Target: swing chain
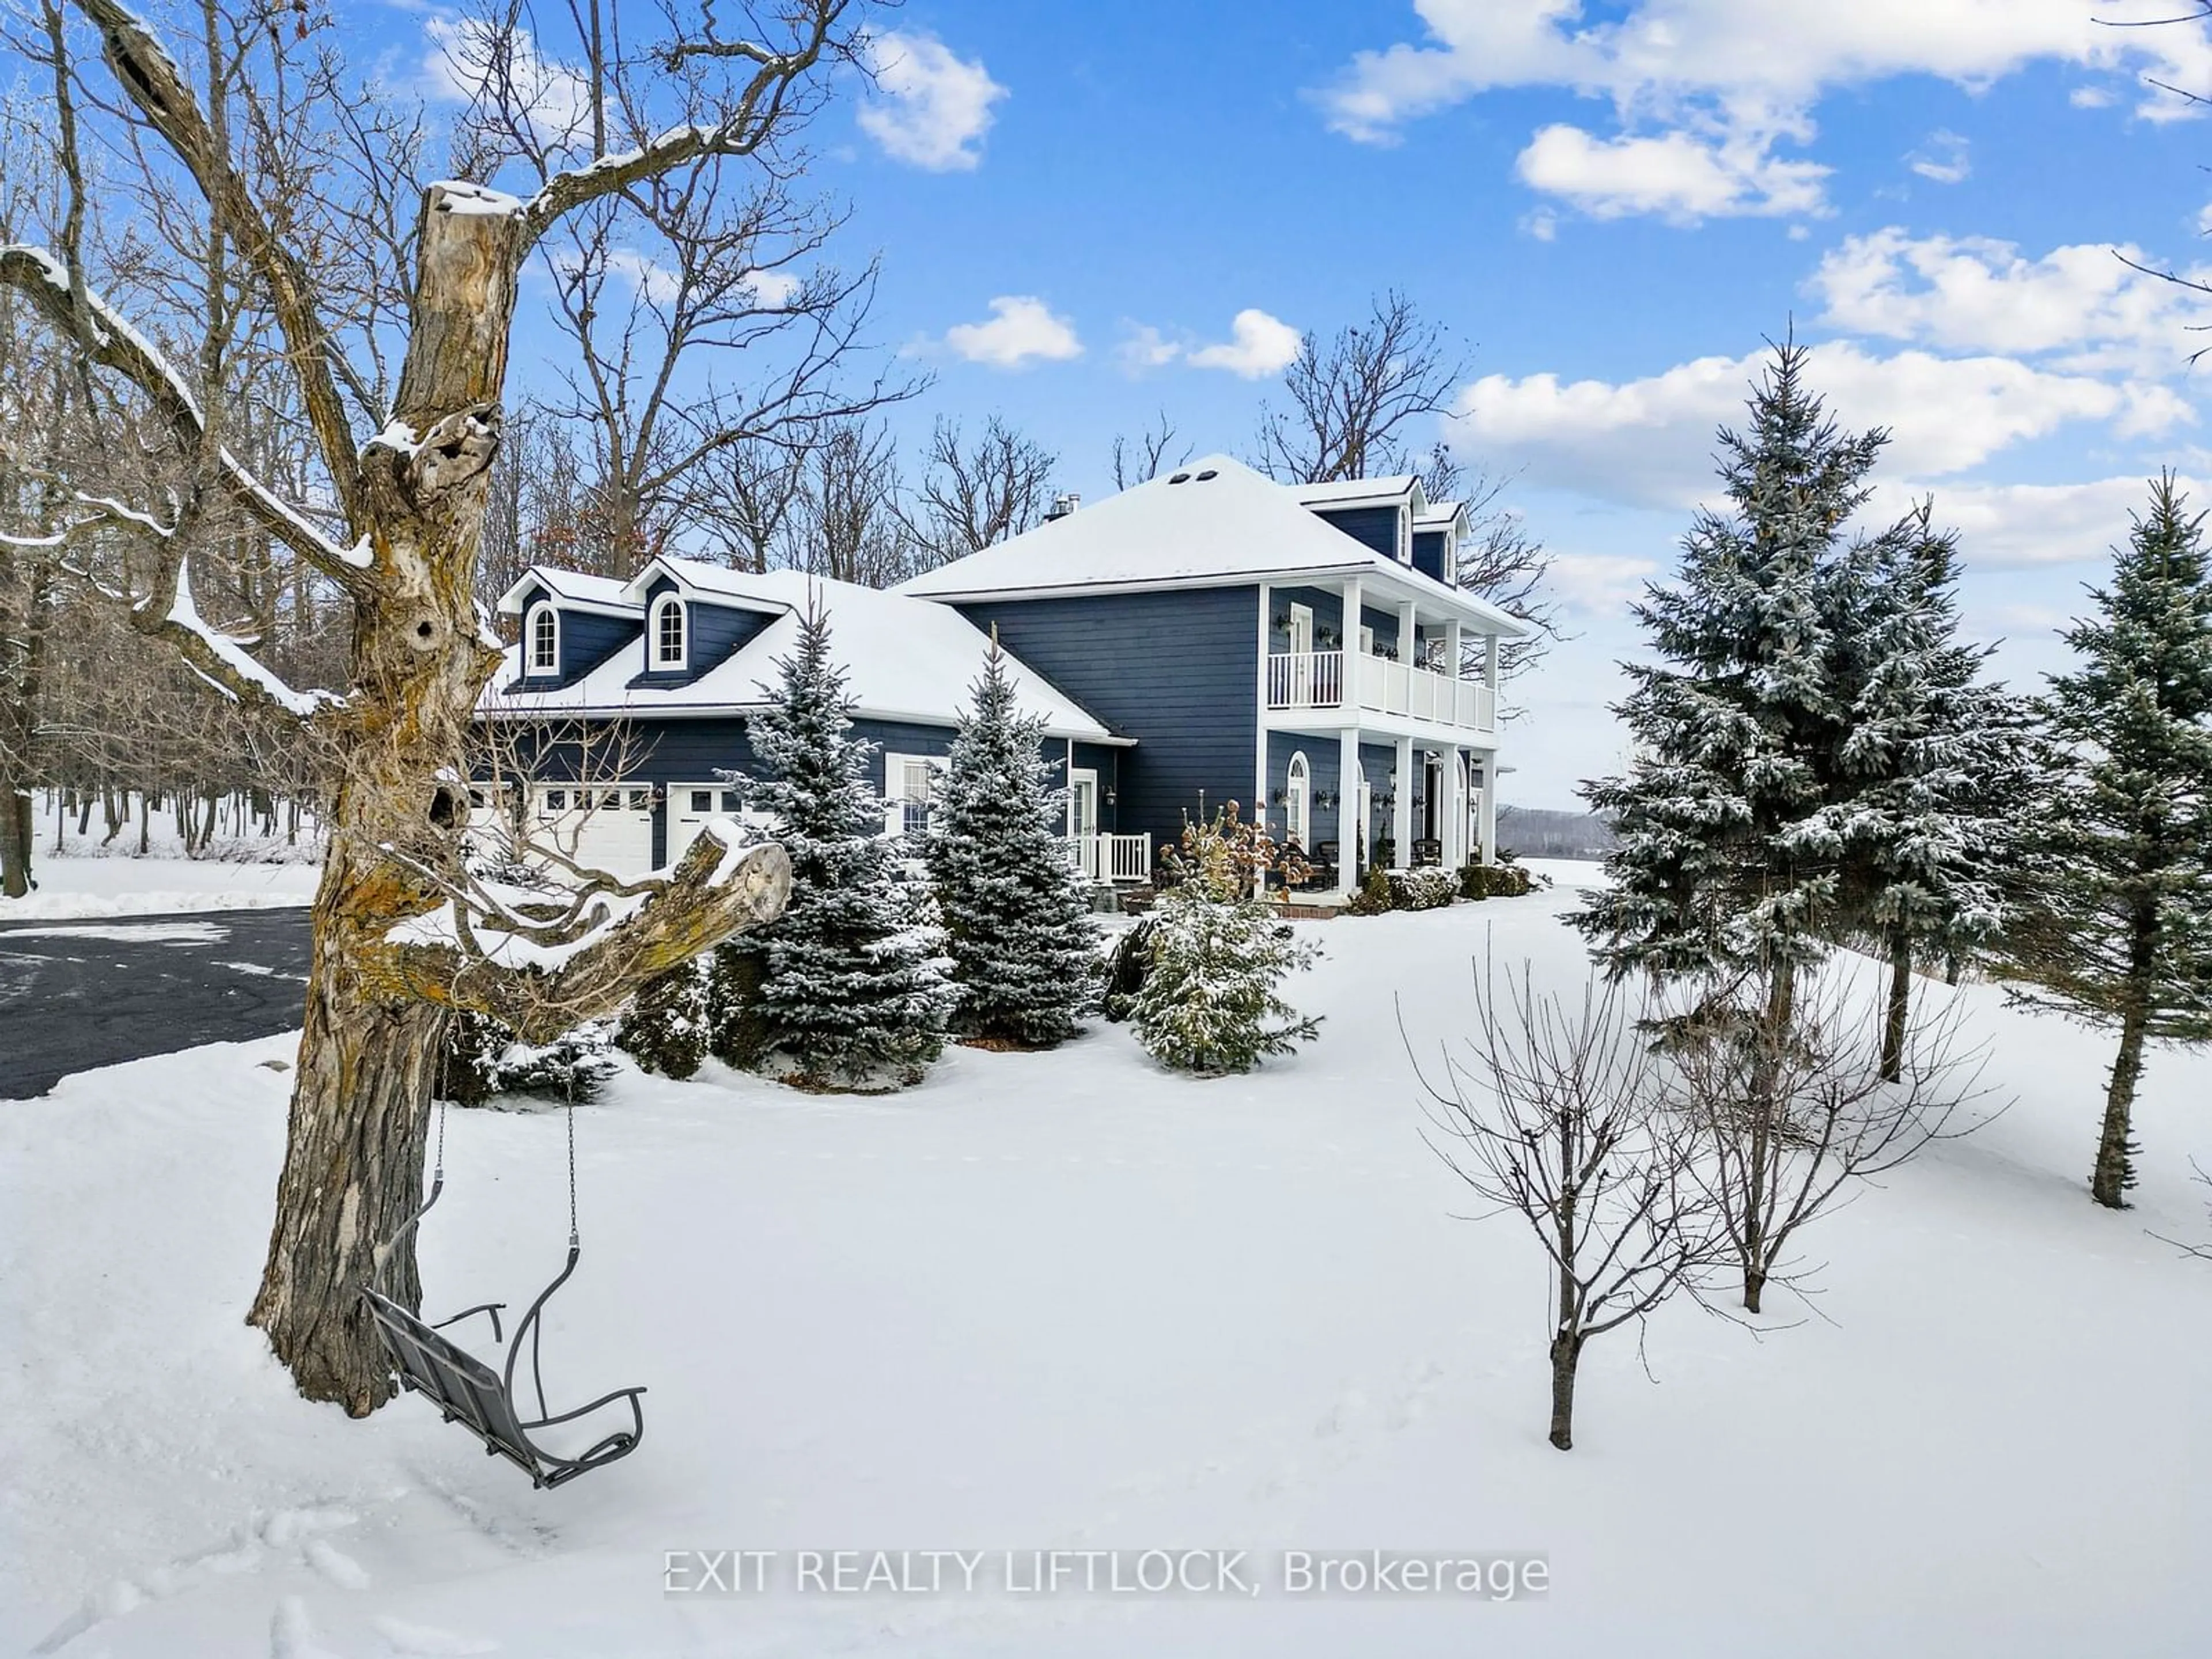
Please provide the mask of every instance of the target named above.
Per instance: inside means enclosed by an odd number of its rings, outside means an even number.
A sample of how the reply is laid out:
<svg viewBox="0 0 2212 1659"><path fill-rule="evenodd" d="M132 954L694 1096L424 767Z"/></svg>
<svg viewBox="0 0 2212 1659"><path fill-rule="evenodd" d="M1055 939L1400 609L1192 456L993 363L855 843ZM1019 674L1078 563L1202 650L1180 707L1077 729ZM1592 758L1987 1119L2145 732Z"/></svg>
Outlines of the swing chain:
<svg viewBox="0 0 2212 1659"><path fill-rule="evenodd" d="M566 1121L570 1231L569 1243L573 1249L580 1243L577 1213L577 1174L575 1145L574 1085L571 1080L564 1090L567 1097L565 1113Z"/></svg>

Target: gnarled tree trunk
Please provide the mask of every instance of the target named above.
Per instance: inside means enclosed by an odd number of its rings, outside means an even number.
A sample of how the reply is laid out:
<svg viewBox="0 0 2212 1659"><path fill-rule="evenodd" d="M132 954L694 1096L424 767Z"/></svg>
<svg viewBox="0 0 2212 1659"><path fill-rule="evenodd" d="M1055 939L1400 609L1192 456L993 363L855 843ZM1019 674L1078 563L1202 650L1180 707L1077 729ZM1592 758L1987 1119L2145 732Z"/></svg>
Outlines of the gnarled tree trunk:
<svg viewBox="0 0 2212 1659"><path fill-rule="evenodd" d="M357 531L374 560L378 596L357 603L346 750L323 878L313 911L314 945L288 1143L264 1279L250 1315L307 1394L363 1415L390 1396L389 1372L359 1300L376 1249L421 1203L425 1121L446 1010L391 969L386 937L395 925L437 908L445 899L431 874L458 881L467 812L462 791L468 720L499 653L481 638L472 585L523 245L520 215L490 210L465 186L434 185L425 196L414 328L392 426L362 451ZM392 1253L387 1293L411 1308L420 1298L411 1233Z"/></svg>

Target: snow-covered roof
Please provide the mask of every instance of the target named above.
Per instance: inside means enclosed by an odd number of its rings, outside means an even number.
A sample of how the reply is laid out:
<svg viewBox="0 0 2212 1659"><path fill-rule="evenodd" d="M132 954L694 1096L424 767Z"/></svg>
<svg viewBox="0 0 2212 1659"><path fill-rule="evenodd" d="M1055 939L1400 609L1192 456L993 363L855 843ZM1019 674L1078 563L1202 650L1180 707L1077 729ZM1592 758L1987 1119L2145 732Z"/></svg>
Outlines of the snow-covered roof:
<svg viewBox="0 0 2212 1659"><path fill-rule="evenodd" d="M1220 586L1261 580L1358 574L1431 609L1474 622L1488 631L1518 637L1528 627L1505 612L1371 550L1308 509L1296 489L1281 486L1226 455L1212 455L904 582L896 592L945 600L1153 587Z"/></svg>
<svg viewBox="0 0 2212 1659"><path fill-rule="evenodd" d="M1394 504L1403 501L1419 489L1418 475L1402 474L1373 478L1362 478L1285 486L1300 503L1310 507L1338 507L1369 504Z"/></svg>
<svg viewBox="0 0 2212 1659"><path fill-rule="evenodd" d="M1427 504L1425 508L1416 513L1413 520L1415 529L1421 532L1449 531L1463 535L1468 531L1465 503L1453 501Z"/></svg>
<svg viewBox="0 0 2212 1659"><path fill-rule="evenodd" d="M626 597L626 584L618 580L543 566L532 566L501 597L496 608L501 615L520 615L524 596L533 588L545 588L566 605L610 614L629 616L640 614L640 606Z"/></svg>
<svg viewBox="0 0 2212 1659"><path fill-rule="evenodd" d="M641 592L661 571L693 592L778 614L775 621L726 660L687 684L631 687L644 667L639 652L625 645L574 684L543 692L516 686L519 647L511 647L478 706L485 711L560 716L678 717L743 712L764 706L780 678L777 661L795 651L800 613L816 596L829 617L833 654L846 671L848 690L862 716L941 725L955 724L969 702L990 642L989 636L946 605L791 571L741 572L666 556L651 562L627 587ZM1048 735L1088 741L1118 741L1088 712L1009 652L1005 659L1023 710L1044 720Z"/></svg>

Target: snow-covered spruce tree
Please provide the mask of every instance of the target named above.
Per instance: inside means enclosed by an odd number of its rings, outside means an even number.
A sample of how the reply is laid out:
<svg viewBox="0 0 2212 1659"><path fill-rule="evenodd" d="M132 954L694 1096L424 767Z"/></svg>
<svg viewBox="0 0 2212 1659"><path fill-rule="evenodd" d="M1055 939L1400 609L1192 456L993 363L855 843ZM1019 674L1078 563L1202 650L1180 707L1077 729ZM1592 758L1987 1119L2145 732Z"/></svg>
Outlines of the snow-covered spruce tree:
<svg viewBox="0 0 2212 1659"><path fill-rule="evenodd" d="M1759 978L1772 1018L1785 1024L1796 973L1823 954L1825 933L1836 924L1841 852L1827 814L1830 775L1846 716L1832 682L1832 593L1846 521L1869 494L1866 481L1887 434L1839 433L1805 381L1806 349L1784 342L1752 394L1747 434L1723 431L1721 475L1732 512L1701 511L1684 542L1678 580L1650 586L1634 611L1662 664L1628 664L1632 690L1614 709L1635 743L1629 774L1586 783L1582 792L1595 810L1615 817L1620 846L1606 860L1611 881L1572 916L1609 972Z"/></svg>
<svg viewBox="0 0 2212 1659"><path fill-rule="evenodd" d="M2002 914L2002 884L2019 825L2028 821L2041 775L2030 758L2026 702L1980 677L1991 650L1958 638L1956 537L1932 529L1932 507L1924 503L1889 531L1856 547L1829 587L1837 665L1832 681L1849 701L1831 791L1830 822L1845 855L1844 906L1849 927L1889 962L1880 1075L1900 1080L1916 958L1938 956L1953 969L1997 933Z"/></svg>
<svg viewBox="0 0 2212 1659"><path fill-rule="evenodd" d="M924 892L901 875L899 843L883 834L886 803L867 781L872 744L848 736L851 720L843 675L831 657L828 620L817 604L800 620L797 648L780 663L782 680L775 703L750 720L751 744L769 775L752 781L750 803L772 814L792 868L792 892L781 919L759 934L768 958L754 1006L760 1030L757 1068L800 1087L834 1091L878 1092L913 1085L941 1052L952 999Z"/></svg>
<svg viewBox="0 0 2212 1659"><path fill-rule="evenodd" d="M1209 822L1186 826L1181 852L1162 860L1174 880L1163 889L1148 917L1147 959L1141 984L1129 1001L1129 1018L1139 1041L1155 1059L1172 1068L1208 1077L1249 1072L1265 1056L1285 1054L1317 1035L1318 1018L1300 1016L1277 989L1290 971L1309 965L1318 953L1313 944L1297 940L1268 898L1252 895L1273 854L1263 832L1238 822L1235 803Z"/></svg>
<svg viewBox="0 0 2212 1659"><path fill-rule="evenodd" d="M2106 587L2091 590L2097 614L2064 633L2081 665L2052 678L2039 708L2054 787L2028 837L2005 940L2006 965L2028 1000L2120 1029L2090 1186L2097 1203L2122 1208L2134 1177L2131 1117L2148 1040L2212 1037L2212 582L2200 515L2190 515L2170 474L2159 478Z"/></svg>
<svg viewBox="0 0 2212 1659"><path fill-rule="evenodd" d="M952 1026L965 1037L1029 1048L1049 1048L1073 1035L1096 1000L1098 939L1082 884L1054 830L1065 808L1041 751L1042 722L1022 714L995 636L937 790L926 847L929 875L945 927L957 998Z"/></svg>
<svg viewBox="0 0 2212 1659"><path fill-rule="evenodd" d="M641 985L620 1023L617 1045L644 1070L680 1080L695 1075L709 1050L710 1018L708 997L708 974L705 959L695 957L650 979Z"/></svg>

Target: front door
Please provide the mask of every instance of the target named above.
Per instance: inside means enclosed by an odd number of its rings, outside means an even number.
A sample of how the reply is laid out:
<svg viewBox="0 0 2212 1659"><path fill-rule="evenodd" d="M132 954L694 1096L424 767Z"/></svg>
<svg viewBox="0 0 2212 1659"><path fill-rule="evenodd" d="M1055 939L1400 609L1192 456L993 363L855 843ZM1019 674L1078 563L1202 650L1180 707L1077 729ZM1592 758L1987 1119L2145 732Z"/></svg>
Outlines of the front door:
<svg viewBox="0 0 2212 1659"><path fill-rule="evenodd" d="M1314 616L1310 606L1294 604L1290 606L1289 648L1291 655L1291 702L1293 706L1306 707L1314 703L1313 685Z"/></svg>

